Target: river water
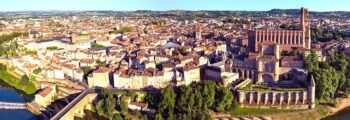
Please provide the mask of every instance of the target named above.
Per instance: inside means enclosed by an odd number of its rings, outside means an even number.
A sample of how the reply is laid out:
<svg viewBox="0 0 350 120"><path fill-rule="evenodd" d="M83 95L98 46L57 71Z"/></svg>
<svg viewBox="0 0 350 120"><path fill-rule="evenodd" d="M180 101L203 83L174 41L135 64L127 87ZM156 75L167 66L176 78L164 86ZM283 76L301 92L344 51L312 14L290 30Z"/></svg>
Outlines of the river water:
<svg viewBox="0 0 350 120"><path fill-rule="evenodd" d="M30 101L33 97L26 94L13 88L0 80L0 101L3 102L23 102ZM0 119L3 120L37 120L36 118L30 111L26 110L4 110L0 109Z"/></svg>
<svg viewBox="0 0 350 120"><path fill-rule="evenodd" d="M350 106L348 107L347 107L341 110L330 116L328 116L322 120L350 120Z"/></svg>

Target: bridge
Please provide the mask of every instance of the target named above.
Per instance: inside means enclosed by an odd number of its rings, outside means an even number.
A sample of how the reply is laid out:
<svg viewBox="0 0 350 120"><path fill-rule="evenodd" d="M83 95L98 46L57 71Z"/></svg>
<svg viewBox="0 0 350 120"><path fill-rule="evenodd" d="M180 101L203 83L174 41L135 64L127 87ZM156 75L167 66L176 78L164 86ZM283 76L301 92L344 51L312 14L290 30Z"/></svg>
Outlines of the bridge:
<svg viewBox="0 0 350 120"><path fill-rule="evenodd" d="M86 106L87 105L93 101L101 91L103 89L99 88L89 88L91 89L86 89L82 92L74 99L67 105L51 118L50 120L73 120L74 118L74 116L78 116L83 117L85 113L84 114L84 110ZM125 92L130 91L141 92L156 91L160 91L158 90L150 90L132 89L120 89L114 88L112 89L108 89L112 92Z"/></svg>
<svg viewBox="0 0 350 120"><path fill-rule="evenodd" d="M24 103L8 102L0 102L0 109L26 109L26 104Z"/></svg>

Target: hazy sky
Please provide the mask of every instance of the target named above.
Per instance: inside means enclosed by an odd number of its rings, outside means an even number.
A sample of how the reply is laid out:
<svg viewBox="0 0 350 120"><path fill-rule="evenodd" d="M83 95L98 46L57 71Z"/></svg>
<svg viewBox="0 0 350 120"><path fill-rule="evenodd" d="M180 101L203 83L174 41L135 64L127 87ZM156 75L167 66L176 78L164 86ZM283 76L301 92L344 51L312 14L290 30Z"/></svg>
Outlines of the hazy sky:
<svg viewBox="0 0 350 120"><path fill-rule="evenodd" d="M350 11L350 0L0 0L0 11L15 11L38 10L119 10L123 11L146 10L260 10L269 10L275 8L287 9L294 8L306 7L313 11Z"/></svg>

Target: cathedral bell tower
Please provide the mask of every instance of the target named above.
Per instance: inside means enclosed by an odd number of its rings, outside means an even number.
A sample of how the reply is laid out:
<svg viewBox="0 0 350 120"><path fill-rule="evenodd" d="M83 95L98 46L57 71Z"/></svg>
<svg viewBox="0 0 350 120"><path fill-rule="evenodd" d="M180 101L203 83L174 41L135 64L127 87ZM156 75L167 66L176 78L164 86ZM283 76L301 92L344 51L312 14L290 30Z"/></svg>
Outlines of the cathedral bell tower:
<svg viewBox="0 0 350 120"><path fill-rule="evenodd" d="M303 34L303 46L308 49L311 49L311 41L310 28L309 15L309 11L305 8L302 7L300 12L301 16L300 21Z"/></svg>

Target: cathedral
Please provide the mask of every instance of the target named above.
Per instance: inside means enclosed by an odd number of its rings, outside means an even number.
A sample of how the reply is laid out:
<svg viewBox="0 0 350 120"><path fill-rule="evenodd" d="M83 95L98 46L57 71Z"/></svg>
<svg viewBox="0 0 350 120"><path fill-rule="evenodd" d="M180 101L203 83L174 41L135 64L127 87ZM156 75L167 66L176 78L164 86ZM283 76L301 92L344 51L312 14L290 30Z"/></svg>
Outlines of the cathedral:
<svg viewBox="0 0 350 120"><path fill-rule="evenodd" d="M239 59L235 58L232 63L232 71L238 73L239 73L240 78L248 78L254 80L255 83L262 84L277 84L279 80L284 79L292 80L297 81L302 81L306 79L306 73L303 67L303 60L298 56L282 56L280 55L282 51L291 51L299 49L305 50L309 50L311 47L310 30L309 17L309 13L307 9L301 7L301 15L300 19L301 25L301 30L262 30L248 31L248 55L243 58ZM287 78L283 76L294 76Z"/></svg>
<svg viewBox="0 0 350 120"><path fill-rule="evenodd" d="M281 51L286 50L286 51L290 51L294 49L303 48L310 49L311 47L310 32L309 17L309 13L307 9L303 8L301 8L301 13L300 11L301 16L300 18L301 30L261 30L249 31L248 35L248 46L251 51L256 52L258 51L258 47L260 43L267 41L271 41L281 46Z"/></svg>
<svg viewBox="0 0 350 120"><path fill-rule="evenodd" d="M246 52L240 52L233 60L229 61L231 67L230 72L238 73L242 81L234 87L238 96L237 97L241 107L266 108L289 109L306 109L315 107L315 83L313 77L308 81L307 78L307 72L303 67L303 57L298 55L294 56L281 56L281 51L307 50L311 49L309 14L307 9L301 7L301 15L300 19L301 25L301 30L262 30L248 31L248 47Z"/></svg>

